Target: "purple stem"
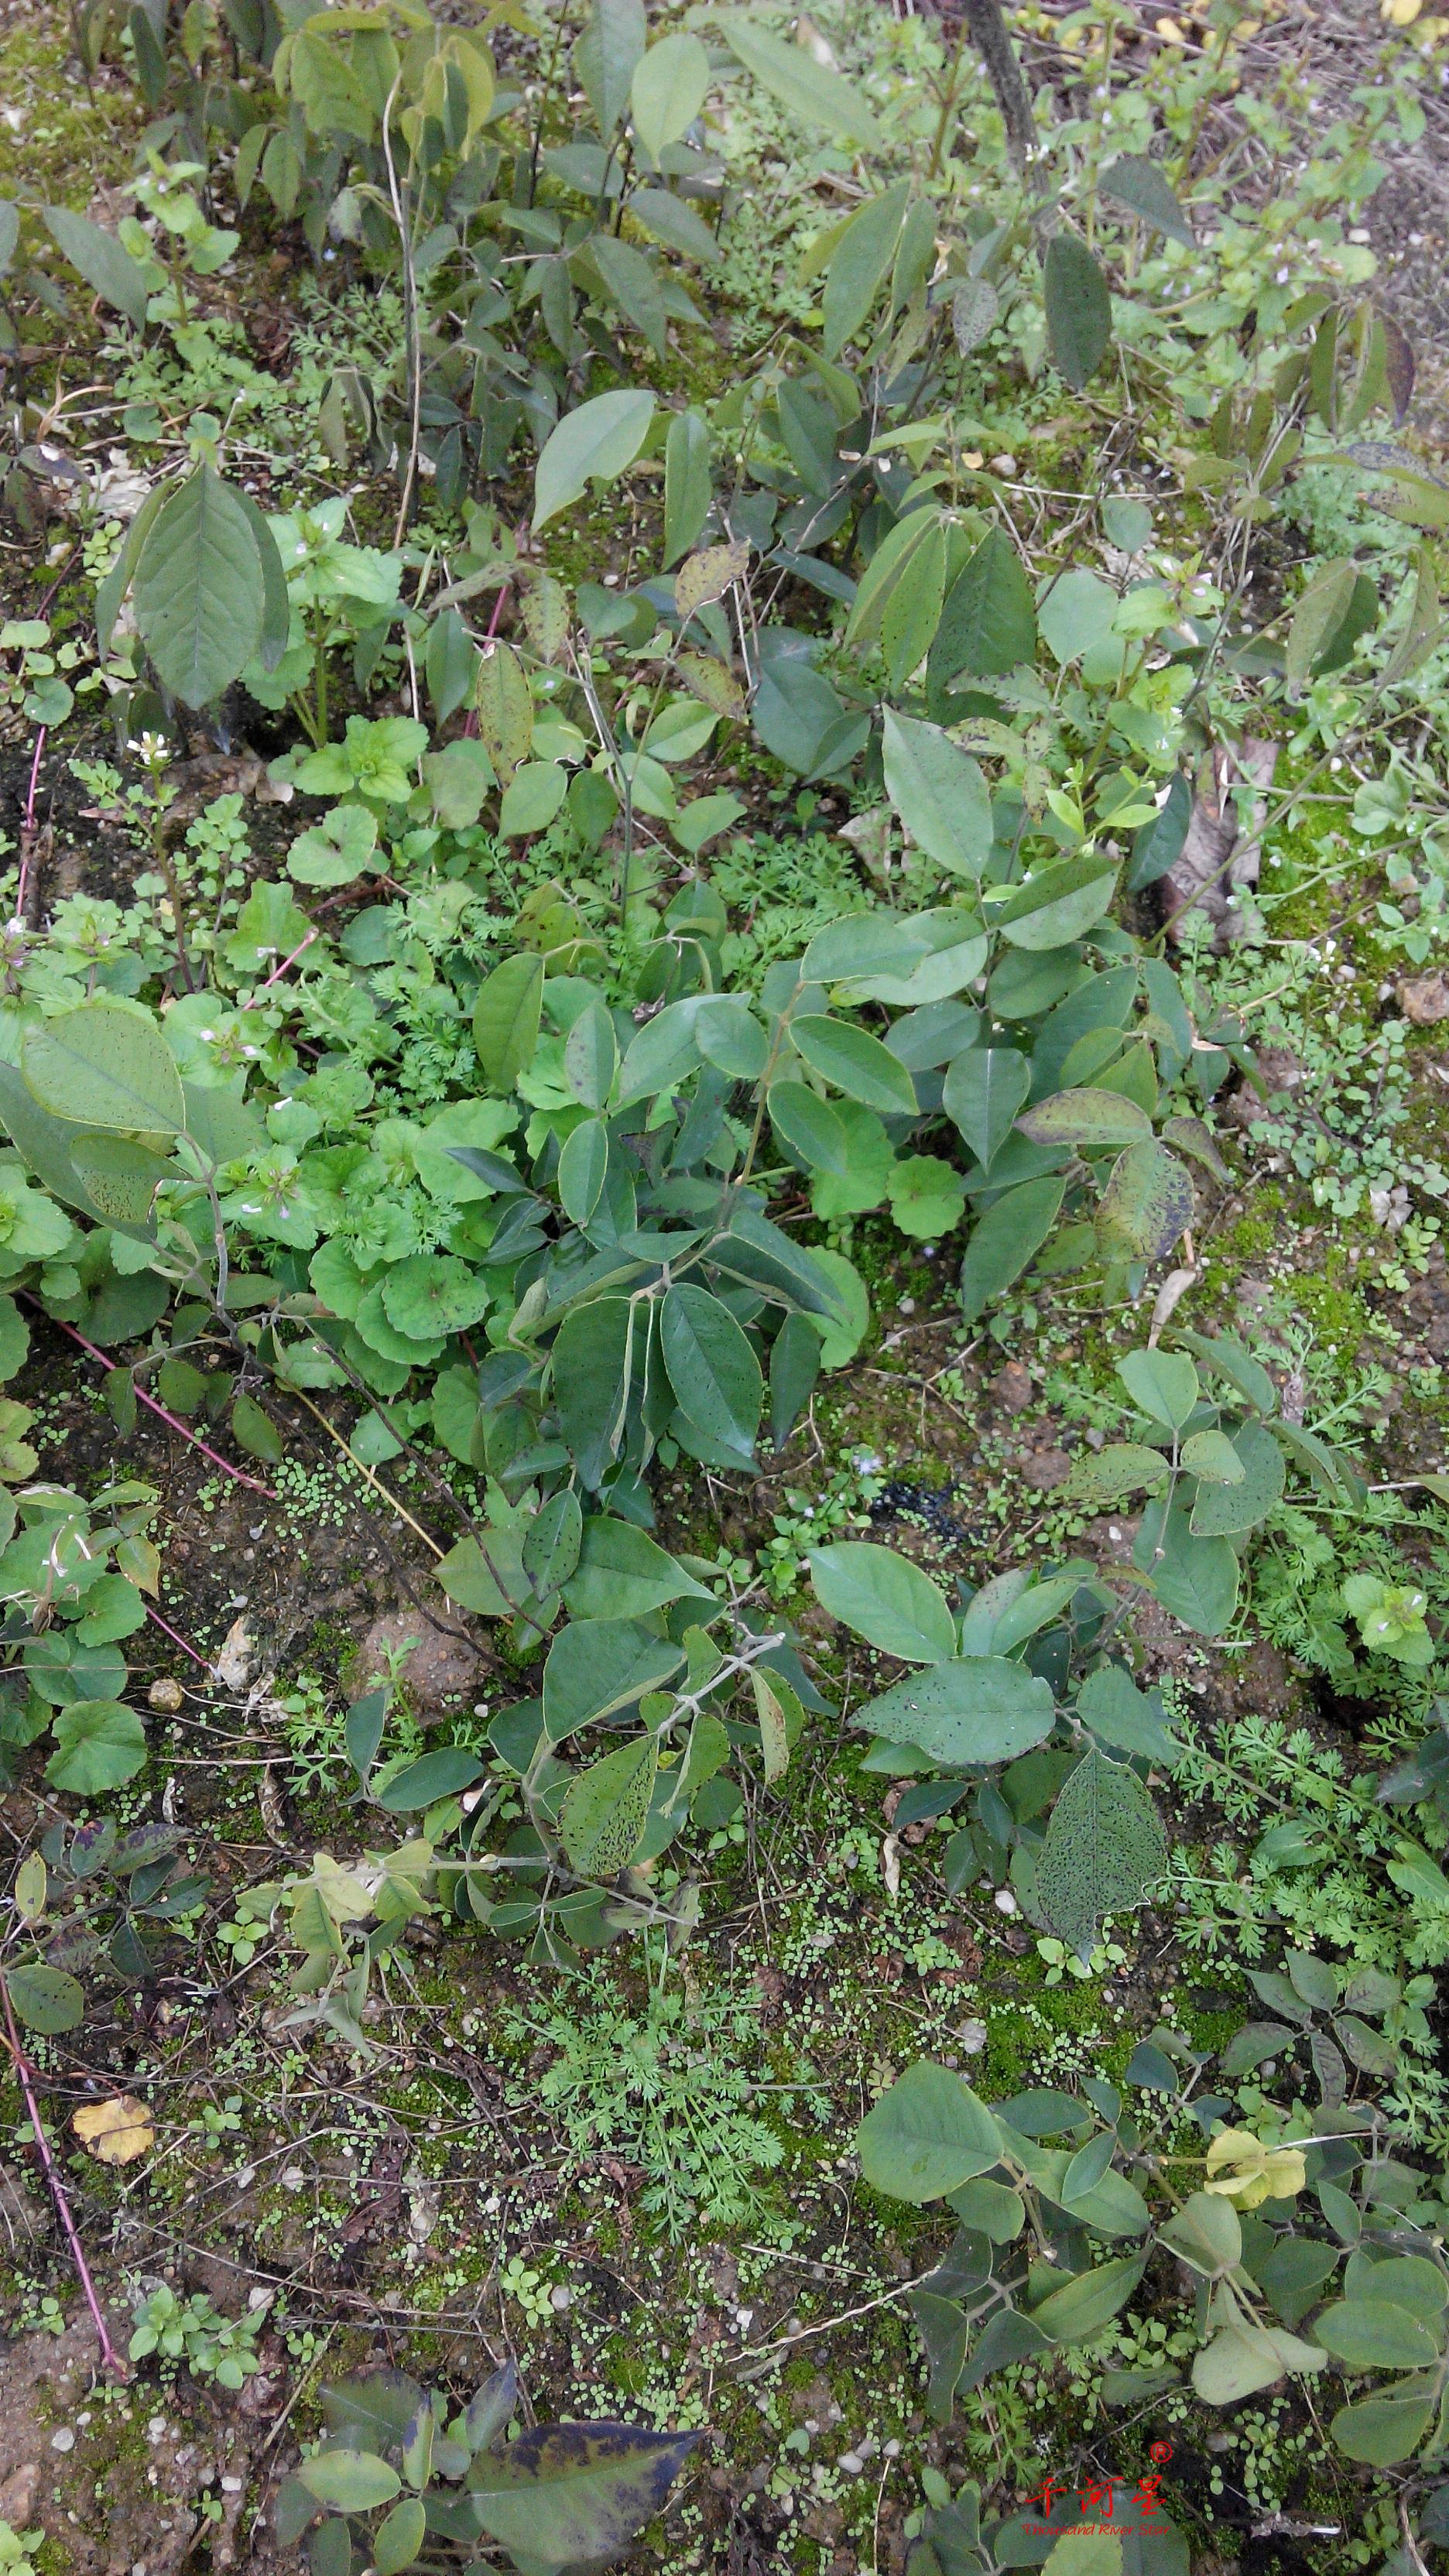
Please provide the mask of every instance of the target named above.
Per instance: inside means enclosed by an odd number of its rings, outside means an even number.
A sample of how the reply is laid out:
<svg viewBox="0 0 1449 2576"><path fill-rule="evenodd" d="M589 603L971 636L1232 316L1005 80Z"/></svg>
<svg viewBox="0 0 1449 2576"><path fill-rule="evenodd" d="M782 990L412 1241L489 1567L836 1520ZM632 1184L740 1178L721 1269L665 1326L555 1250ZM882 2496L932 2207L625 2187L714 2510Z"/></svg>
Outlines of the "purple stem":
<svg viewBox="0 0 1449 2576"><path fill-rule="evenodd" d="M146 1615L174 1644L187 1654L205 1670L210 1672L211 1668L205 1657L182 1636L149 1604L145 1604Z"/></svg>
<svg viewBox="0 0 1449 2576"><path fill-rule="evenodd" d="M263 984L256 989L256 995L266 992L275 983L318 936L318 931L314 926L288 957L277 966Z"/></svg>
<svg viewBox="0 0 1449 2576"><path fill-rule="evenodd" d="M21 858L15 904L15 919L23 920L32 842L35 829L35 814L41 758L47 737L47 728L42 724L38 730L28 787L22 830Z"/></svg>
<svg viewBox="0 0 1449 2576"><path fill-rule="evenodd" d="M231 1478L268 1499L276 1499L274 1491L233 1465L190 1430L186 1425L138 1384L134 1390L140 1401ZM106 1354L90 1342L73 1327L57 1318L52 1318L72 1339L109 1372L113 1364Z"/></svg>
<svg viewBox="0 0 1449 2576"><path fill-rule="evenodd" d="M8 1987L0 1976L0 2001L3 2005L8 2045L24 2096L47 2182L97 2331L103 2368L124 2380L130 2376L128 2366L114 2348L64 2188L47 2139L34 2088L33 2071L20 2045Z"/></svg>

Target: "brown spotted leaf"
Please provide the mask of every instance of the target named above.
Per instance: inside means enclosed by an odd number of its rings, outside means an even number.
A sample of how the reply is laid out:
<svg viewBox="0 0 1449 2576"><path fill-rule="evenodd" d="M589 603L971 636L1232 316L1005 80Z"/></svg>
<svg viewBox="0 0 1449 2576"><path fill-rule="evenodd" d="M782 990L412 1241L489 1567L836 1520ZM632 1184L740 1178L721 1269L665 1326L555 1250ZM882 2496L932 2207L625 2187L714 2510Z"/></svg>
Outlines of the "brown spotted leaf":
<svg viewBox="0 0 1449 2576"><path fill-rule="evenodd" d="M616 2423L568 2423L527 2431L501 2454L477 2458L468 2478L473 2508L485 2533L535 2566L561 2567L582 2561L606 2561L619 2555L639 2531L656 2516L699 2436L693 2433L655 2433Z"/></svg>
<svg viewBox="0 0 1449 2576"><path fill-rule="evenodd" d="M688 557L677 572L674 586L676 611L686 622L703 606L718 600L746 570L750 549L747 540L739 539L705 549Z"/></svg>

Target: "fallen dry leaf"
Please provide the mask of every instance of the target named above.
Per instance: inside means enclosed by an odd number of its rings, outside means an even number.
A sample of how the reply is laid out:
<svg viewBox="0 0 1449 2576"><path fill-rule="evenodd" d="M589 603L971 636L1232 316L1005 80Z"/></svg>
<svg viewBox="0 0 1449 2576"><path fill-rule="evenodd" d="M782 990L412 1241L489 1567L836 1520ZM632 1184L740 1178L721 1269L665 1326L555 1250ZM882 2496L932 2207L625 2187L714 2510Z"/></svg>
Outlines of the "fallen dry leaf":
<svg viewBox="0 0 1449 2576"><path fill-rule="evenodd" d="M126 2164L149 2153L155 2145L155 2128L147 2107L135 2098L125 2095L82 2107L72 2116L72 2129L90 2154L108 2164Z"/></svg>

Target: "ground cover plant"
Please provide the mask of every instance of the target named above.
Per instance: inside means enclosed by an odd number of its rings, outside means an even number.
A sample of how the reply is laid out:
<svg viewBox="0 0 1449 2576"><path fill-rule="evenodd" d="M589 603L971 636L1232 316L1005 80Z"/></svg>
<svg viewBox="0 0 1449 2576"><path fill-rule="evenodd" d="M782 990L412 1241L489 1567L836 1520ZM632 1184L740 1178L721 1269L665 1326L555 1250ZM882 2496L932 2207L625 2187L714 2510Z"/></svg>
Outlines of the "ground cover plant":
<svg viewBox="0 0 1449 2576"><path fill-rule="evenodd" d="M84 0L64 15L17 4L0 24L4 621L0 626L0 1515L4 2324L0 2561L21 2568L796 2568L812 2576L1434 2569L1449 2548L1449 2144L1439 1986L1449 1954L1445 863L1442 302L1416 251L1441 218L1445 22L1396 0L1371 25L1279 7L790 14L763 7Z"/></svg>

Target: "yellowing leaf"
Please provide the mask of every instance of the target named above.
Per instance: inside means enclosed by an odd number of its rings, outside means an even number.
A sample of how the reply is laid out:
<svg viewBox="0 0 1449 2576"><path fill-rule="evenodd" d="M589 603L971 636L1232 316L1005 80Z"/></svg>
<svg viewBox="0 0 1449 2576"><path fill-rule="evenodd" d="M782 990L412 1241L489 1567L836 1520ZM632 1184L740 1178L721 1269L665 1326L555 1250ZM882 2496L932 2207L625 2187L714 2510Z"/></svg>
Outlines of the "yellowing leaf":
<svg viewBox="0 0 1449 2576"><path fill-rule="evenodd" d="M133 2097L123 2095L98 2103L85 2105L73 2115L71 2127L88 2152L105 2164L126 2164L150 2153L155 2143L154 2123L146 2106Z"/></svg>
<svg viewBox="0 0 1449 2576"><path fill-rule="evenodd" d="M1204 2191L1229 2199L1240 2210L1252 2209L1270 2197L1293 2198L1305 2187L1306 2165L1303 2153L1296 2147L1269 2148L1247 2131L1224 2130L1211 2142L1205 2162L1208 2176Z"/></svg>

